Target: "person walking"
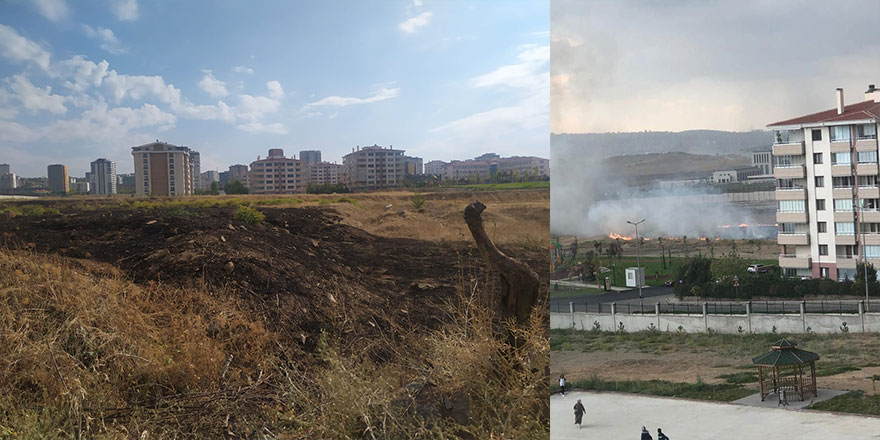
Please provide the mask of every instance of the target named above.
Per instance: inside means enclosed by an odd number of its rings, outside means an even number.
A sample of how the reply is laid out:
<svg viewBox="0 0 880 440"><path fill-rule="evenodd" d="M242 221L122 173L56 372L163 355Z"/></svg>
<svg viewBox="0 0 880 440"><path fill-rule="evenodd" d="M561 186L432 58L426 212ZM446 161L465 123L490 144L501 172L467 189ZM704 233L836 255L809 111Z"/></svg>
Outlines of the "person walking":
<svg viewBox="0 0 880 440"><path fill-rule="evenodd" d="M561 389L561 393L564 397L565 393L565 384L566 380L565 379L564 374L560 374L559 379L559 385Z"/></svg>
<svg viewBox="0 0 880 440"><path fill-rule="evenodd" d="M581 427L583 415L585 414L585 408L580 399L578 399L576 404L574 406L575 422L578 426L580 430Z"/></svg>
<svg viewBox="0 0 880 440"><path fill-rule="evenodd" d="M669 440L669 437L667 436L663 433L661 428L658 428L657 433L657 440Z"/></svg>
<svg viewBox="0 0 880 440"><path fill-rule="evenodd" d="M644 425L642 428L641 435L641 439L639 440L653 440L653 438L648 431Z"/></svg>

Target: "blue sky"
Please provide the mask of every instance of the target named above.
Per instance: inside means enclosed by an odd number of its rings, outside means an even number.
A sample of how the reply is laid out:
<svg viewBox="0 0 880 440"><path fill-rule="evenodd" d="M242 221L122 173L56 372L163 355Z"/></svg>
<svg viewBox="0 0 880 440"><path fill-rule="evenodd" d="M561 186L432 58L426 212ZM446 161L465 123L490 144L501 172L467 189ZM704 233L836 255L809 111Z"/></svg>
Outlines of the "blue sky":
<svg viewBox="0 0 880 440"><path fill-rule="evenodd" d="M337 161L357 145L392 145L427 160L468 158L490 151L505 155L549 156L549 5L547 1L434 1L430 0L285 2L254 1L21 0L0 2L0 163L10 163L18 176L43 176L49 163L67 163L73 176L83 176L90 161L102 156L118 162L119 173L132 171L131 146L158 139L200 150L203 170L227 168L232 163L249 163L271 148L284 148L287 156L305 149L321 149L325 160Z"/></svg>

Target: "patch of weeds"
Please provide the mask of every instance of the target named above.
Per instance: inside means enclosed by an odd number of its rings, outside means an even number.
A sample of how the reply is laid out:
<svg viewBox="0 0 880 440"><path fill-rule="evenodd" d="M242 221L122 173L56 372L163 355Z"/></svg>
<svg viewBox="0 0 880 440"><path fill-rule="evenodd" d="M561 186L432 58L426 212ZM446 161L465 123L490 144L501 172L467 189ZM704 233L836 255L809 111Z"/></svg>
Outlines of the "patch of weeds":
<svg viewBox="0 0 880 440"><path fill-rule="evenodd" d="M234 215L235 220L245 223L250 224L256 224L260 223L265 219L265 215L261 212L253 208L246 206L240 205Z"/></svg>

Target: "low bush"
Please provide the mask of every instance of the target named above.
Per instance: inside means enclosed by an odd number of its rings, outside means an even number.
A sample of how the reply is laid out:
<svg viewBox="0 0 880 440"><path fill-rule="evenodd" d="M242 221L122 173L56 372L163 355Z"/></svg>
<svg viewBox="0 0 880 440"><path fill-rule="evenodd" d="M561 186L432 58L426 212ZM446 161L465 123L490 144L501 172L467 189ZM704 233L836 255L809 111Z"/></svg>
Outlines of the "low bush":
<svg viewBox="0 0 880 440"><path fill-rule="evenodd" d="M246 206L239 206L234 215L235 220L248 224L256 224L260 223L265 219L265 215L261 212L253 208Z"/></svg>

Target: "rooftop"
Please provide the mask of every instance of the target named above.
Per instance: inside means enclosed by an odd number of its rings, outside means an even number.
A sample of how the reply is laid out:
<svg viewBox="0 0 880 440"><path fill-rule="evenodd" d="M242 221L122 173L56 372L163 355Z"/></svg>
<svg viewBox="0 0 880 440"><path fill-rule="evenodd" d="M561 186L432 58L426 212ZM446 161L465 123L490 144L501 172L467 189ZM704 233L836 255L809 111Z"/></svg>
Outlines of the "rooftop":
<svg viewBox="0 0 880 440"><path fill-rule="evenodd" d="M875 120L880 119L880 102L871 101L865 101L845 106L843 114L838 114L836 108L773 123L768 125L768 127L805 125L817 125L849 122L852 121Z"/></svg>

